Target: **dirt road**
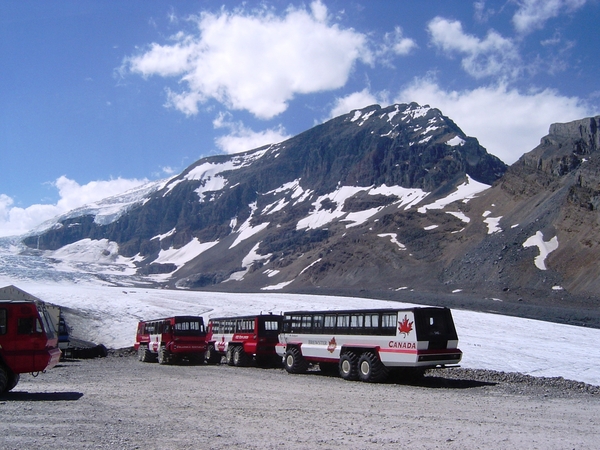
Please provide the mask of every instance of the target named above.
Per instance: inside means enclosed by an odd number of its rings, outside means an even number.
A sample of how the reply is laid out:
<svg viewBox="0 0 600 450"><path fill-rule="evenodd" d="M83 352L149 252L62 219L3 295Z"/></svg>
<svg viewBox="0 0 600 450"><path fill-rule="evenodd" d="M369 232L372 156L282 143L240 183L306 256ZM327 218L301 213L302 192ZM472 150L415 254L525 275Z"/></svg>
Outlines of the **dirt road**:
<svg viewBox="0 0 600 450"><path fill-rule="evenodd" d="M125 352L104 358L66 361L37 379L25 374L14 391L0 398L0 449L295 449L337 449L341 446L351 449L411 448L432 449L596 449L600 440L600 389L559 379L541 380L515 375L453 369L434 373L416 385L349 382L319 374L291 375L280 369L235 368L227 366L164 366L139 362L135 356Z"/></svg>

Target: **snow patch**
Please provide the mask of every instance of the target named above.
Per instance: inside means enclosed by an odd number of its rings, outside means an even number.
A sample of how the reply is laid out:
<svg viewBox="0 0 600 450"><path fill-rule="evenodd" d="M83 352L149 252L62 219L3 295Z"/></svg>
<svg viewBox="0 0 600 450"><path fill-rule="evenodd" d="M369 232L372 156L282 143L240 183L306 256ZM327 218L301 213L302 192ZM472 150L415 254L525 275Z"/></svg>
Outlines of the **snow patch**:
<svg viewBox="0 0 600 450"><path fill-rule="evenodd" d="M152 262L164 264L169 263L175 264L178 267L180 267L212 247L219 243L219 241L201 243L198 238L194 238L188 243L180 248L176 249L172 247L168 249L160 251L157 259Z"/></svg>
<svg viewBox="0 0 600 450"><path fill-rule="evenodd" d="M447 211L447 213L456 217L465 223L469 223L470 222L470 218L465 215L465 214L461 212L451 211Z"/></svg>
<svg viewBox="0 0 600 450"><path fill-rule="evenodd" d="M334 192L318 197L313 204L314 208L309 215L298 222L296 229L314 229L326 225L334 220L343 218L354 223L347 226L354 226L363 223L375 214L381 210L381 208L374 208L360 212L348 213L343 211L344 203L347 199L360 192L365 192L369 195L397 196L398 200L392 203L406 209L419 202L429 194L419 189L409 189L398 186L393 186L389 187L385 184L378 187L369 187L341 186ZM326 209L322 204L327 201L335 203L335 209Z"/></svg>
<svg viewBox="0 0 600 450"><path fill-rule="evenodd" d="M450 146L460 146L464 145L466 141L459 136L455 136L455 137L447 141L446 144Z"/></svg>
<svg viewBox="0 0 600 450"><path fill-rule="evenodd" d="M292 281L282 282L278 284L264 287L261 288L261 290L269 291L272 290L279 290L292 283L295 280L290 280Z"/></svg>
<svg viewBox="0 0 600 450"><path fill-rule="evenodd" d="M406 250L406 246L398 241L397 238L397 234L395 233L385 233L383 234L379 234L376 236L381 237L390 237L391 242L397 245L400 249L401 250Z"/></svg>
<svg viewBox="0 0 600 450"><path fill-rule="evenodd" d="M243 241L249 238L258 233L264 229L269 225L269 222L263 223L258 225L254 227L250 225L252 219L256 211L258 203L254 202L249 205L251 212L247 220L241 225L237 231L238 235L233 243L229 248L233 248ZM236 221L237 224L237 218Z"/></svg>
<svg viewBox="0 0 600 450"><path fill-rule="evenodd" d="M499 225L500 219L501 221L502 216L496 217L486 217L484 214L485 219L484 220L488 227L488 234L492 234L497 232L501 232L502 230Z"/></svg>
<svg viewBox="0 0 600 450"><path fill-rule="evenodd" d="M298 274L301 275L310 268L322 260L322 258L319 258L313 262L302 270L302 271Z"/></svg>
<svg viewBox="0 0 600 450"><path fill-rule="evenodd" d="M535 258L534 262L537 268L541 270L547 270L545 263L546 258L549 254L557 249L559 245L557 235L548 241L543 241L543 234L541 231L537 231L535 235L530 237L522 244L525 248L534 246L538 247L540 254Z"/></svg>
<svg viewBox="0 0 600 450"><path fill-rule="evenodd" d="M421 213L426 213L427 210L432 209L442 209L449 204L458 201L462 201L466 203L477 195L490 187L490 186L476 181L467 175L467 181L464 183L458 186L456 190L447 196L432 203L421 207L417 210Z"/></svg>

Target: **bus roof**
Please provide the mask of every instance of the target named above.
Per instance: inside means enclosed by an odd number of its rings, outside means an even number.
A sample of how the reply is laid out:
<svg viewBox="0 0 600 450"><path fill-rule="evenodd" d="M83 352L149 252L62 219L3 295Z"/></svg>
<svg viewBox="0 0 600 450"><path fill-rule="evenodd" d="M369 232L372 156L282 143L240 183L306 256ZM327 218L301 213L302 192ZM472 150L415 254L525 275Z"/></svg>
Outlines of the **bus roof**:
<svg viewBox="0 0 600 450"><path fill-rule="evenodd" d="M433 309L438 310L450 310L446 307L436 306L425 306L423 307L416 307L394 308L378 308L370 309L332 310L299 311L287 311L282 314L287 315L317 314L354 314L377 313L385 313L404 312L422 310L429 310Z"/></svg>

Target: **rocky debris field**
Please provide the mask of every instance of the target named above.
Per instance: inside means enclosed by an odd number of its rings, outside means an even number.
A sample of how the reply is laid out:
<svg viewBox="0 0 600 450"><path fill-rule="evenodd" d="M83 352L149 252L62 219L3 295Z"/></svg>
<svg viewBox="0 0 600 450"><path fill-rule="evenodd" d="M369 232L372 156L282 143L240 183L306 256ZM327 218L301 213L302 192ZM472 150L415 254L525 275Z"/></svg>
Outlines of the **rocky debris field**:
<svg viewBox="0 0 600 450"><path fill-rule="evenodd" d="M539 378L518 374L456 368L431 371L419 382L408 384L393 382L378 384L345 381L338 377L322 375L317 371L303 375L289 375L282 369L237 368L226 366L162 365L139 362L131 350L110 351L107 358L65 360L53 369L36 377L24 374L14 391L0 397L0 449L44 448L49 449L314 449L336 449L342 446L353 449L409 448L474 449L572 449L593 449L600 443L600 387L558 378Z"/></svg>

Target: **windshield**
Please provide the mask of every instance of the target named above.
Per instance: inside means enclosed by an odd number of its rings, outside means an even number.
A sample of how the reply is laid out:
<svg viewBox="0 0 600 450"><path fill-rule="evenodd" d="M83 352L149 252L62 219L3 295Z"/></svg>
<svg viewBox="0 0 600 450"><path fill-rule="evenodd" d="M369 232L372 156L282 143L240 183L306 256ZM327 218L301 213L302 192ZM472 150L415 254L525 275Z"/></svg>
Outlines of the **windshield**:
<svg viewBox="0 0 600 450"><path fill-rule="evenodd" d="M185 336L199 336L205 334L204 325L201 320L195 320L183 320L175 322L174 331L174 335Z"/></svg>
<svg viewBox="0 0 600 450"><path fill-rule="evenodd" d="M41 318L44 329L48 338L49 339L53 339L56 335L56 331L54 325L48 312L43 305L37 305L38 311Z"/></svg>

